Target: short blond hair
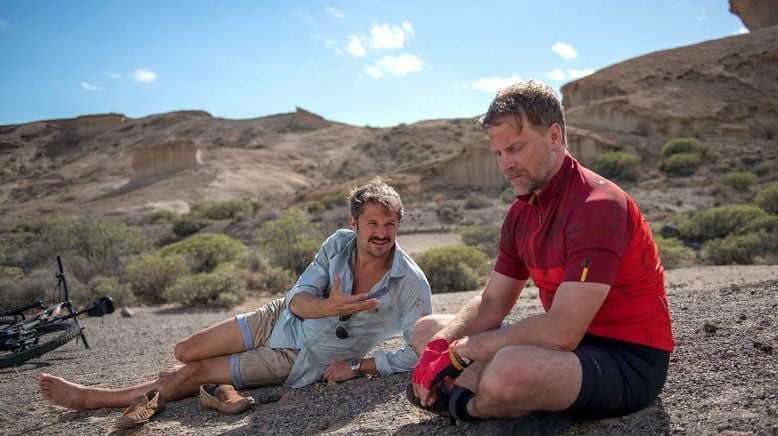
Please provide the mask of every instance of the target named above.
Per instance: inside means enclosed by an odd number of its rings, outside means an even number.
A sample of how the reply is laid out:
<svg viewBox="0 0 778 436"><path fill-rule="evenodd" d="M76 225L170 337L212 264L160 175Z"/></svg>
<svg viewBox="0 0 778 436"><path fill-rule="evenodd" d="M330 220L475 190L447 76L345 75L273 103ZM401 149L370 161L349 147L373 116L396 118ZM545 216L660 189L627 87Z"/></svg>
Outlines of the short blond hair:
<svg viewBox="0 0 778 436"><path fill-rule="evenodd" d="M523 119L526 118L533 127L544 133L554 122L560 125L563 141L566 145L566 132L564 114L564 109L555 91L549 86L540 82L531 81L527 82L520 82L500 89L490 105L485 115L479 119L485 129L500 123L502 118L506 116L514 116L516 120L519 134L523 128Z"/></svg>

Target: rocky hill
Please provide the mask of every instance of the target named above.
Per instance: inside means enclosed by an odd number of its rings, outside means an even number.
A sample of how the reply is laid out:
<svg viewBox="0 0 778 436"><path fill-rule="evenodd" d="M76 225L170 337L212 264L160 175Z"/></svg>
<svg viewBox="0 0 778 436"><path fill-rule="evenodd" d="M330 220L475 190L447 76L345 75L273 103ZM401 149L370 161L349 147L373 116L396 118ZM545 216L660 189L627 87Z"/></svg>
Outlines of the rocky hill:
<svg viewBox="0 0 778 436"><path fill-rule="evenodd" d="M161 207L184 213L192 203L249 197L269 201L281 208L342 190L376 174L391 177L408 203L419 200L419 207L434 210L444 201L461 200L468 191L481 191L495 197L505 185L482 132L468 119L433 120L386 128L360 127L333 122L299 108L295 112L248 120L224 120L199 111L177 112L132 119L118 113L0 126L0 226L24 219L53 214L132 214ZM642 156L639 180L624 184L650 218L658 219L671 212L704 208L722 201L721 176L730 171L749 171L759 175L759 185L778 179L778 25L745 34L646 55L604 69L561 88L569 127L569 150L587 165L603 152L623 150ZM695 136L713 145L714 157L691 177L671 178L659 171L659 149L666 140L681 136ZM502 215L495 212L493 219L496 223Z"/></svg>

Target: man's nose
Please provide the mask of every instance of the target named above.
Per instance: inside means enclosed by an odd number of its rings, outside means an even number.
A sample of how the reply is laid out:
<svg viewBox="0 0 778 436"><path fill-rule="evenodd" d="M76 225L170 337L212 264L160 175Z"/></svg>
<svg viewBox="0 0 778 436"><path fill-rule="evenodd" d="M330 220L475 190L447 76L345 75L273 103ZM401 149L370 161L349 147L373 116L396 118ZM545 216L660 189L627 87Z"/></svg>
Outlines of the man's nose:
<svg viewBox="0 0 778 436"><path fill-rule="evenodd" d="M513 158L507 155L503 154L498 160L499 165L500 169L504 172L516 166L516 160Z"/></svg>

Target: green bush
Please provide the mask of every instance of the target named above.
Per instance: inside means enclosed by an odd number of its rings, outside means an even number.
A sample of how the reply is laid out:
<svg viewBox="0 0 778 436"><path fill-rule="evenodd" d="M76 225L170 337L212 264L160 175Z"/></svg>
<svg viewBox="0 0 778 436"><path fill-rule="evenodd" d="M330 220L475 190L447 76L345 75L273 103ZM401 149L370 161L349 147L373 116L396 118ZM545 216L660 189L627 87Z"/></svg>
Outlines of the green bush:
<svg viewBox="0 0 778 436"><path fill-rule="evenodd" d="M130 288L130 285L126 283L120 283L116 277L97 276L93 278L89 282L85 287L83 295L79 295L77 299L74 299L78 304L87 305L104 296L110 296L116 306L131 306L137 303L137 298Z"/></svg>
<svg viewBox="0 0 778 436"><path fill-rule="evenodd" d="M296 275L291 271L275 265L268 265L264 270L262 274L263 278L263 285L264 289L274 293L286 293L295 283L297 279Z"/></svg>
<svg viewBox="0 0 778 436"><path fill-rule="evenodd" d="M417 163L426 161L432 159L433 156L431 152L424 150L419 149L416 144L408 143L404 143L400 148L397 153L397 160L402 163Z"/></svg>
<svg viewBox="0 0 778 436"><path fill-rule="evenodd" d="M758 260L764 260L760 263L775 263L778 259L776 248L778 244L778 233L774 232L762 231L740 234L732 234L722 238L709 241L702 246L702 257L709 263L718 265L741 264L751 264Z"/></svg>
<svg viewBox="0 0 778 436"><path fill-rule="evenodd" d="M425 273L430 284L433 293L440 293L473 290L480 284L480 276L485 273L489 265L489 258L482 252L472 247L461 245L449 245L451 246L438 247L427 250L414 256L414 260Z"/></svg>
<svg viewBox="0 0 778 436"><path fill-rule="evenodd" d="M243 269L247 287L248 289L266 290L275 293L284 292L288 291L295 282L297 277L293 272L282 267L270 264L259 251L255 249L251 249L240 259L238 265Z"/></svg>
<svg viewBox="0 0 778 436"><path fill-rule="evenodd" d="M172 230L177 237L182 238L193 234L213 223L210 219L204 217L197 213L190 213L178 218L174 223Z"/></svg>
<svg viewBox="0 0 778 436"><path fill-rule="evenodd" d="M436 214L439 220L445 223L450 224L458 222L462 220L462 214L458 206L454 205L443 205L436 210Z"/></svg>
<svg viewBox="0 0 778 436"><path fill-rule="evenodd" d="M639 166L641 159L639 156L625 152L617 151L604 153L598 156L595 160L593 166L594 171L606 178L614 180L637 180L639 173Z"/></svg>
<svg viewBox="0 0 778 436"><path fill-rule="evenodd" d="M496 257L499 250L499 242L501 231L501 225L492 225L472 226L460 228L458 232L460 235L464 244L471 247L478 249L492 258Z"/></svg>
<svg viewBox="0 0 778 436"><path fill-rule="evenodd" d="M179 278L174 285L166 289L163 294L167 301L187 307L193 306L204 305L211 307L219 307L228 308L243 301L246 296L245 287L241 280L233 275L214 272L212 273L202 273L186 275Z"/></svg>
<svg viewBox="0 0 778 436"><path fill-rule="evenodd" d="M178 278L188 273L190 269L186 256L172 254L164 257L159 254L151 254L134 260L125 267L124 278L129 284L132 292L144 302L151 303L159 303L164 302L163 294L164 290L175 283Z"/></svg>
<svg viewBox="0 0 778 436"><path fill-rule="evenodd" d="M19 281L20 288L20 292L17 297L19 299L15 305L30 303L36 300L41 299L49 304L64 298L64 290L60 295L57 286L57 279L54 273L54 269L39 268L32 271L24 278ZM84 287L80 281L72 275L68 275L67 278L68 289L72 300L79 301L79 296L84 294Z"/></svg>
<svg viewBox="0 0 778 436"><path fill-rule="evenodd" d="M512 204L516 199L516 195L512 188L509 186L502 191L500 195L500 199L503 203L508 204Z"/></svg>
<svg viewBox="0 0 778 436"><path fill-rule="evenodd" d="M766 219L767 214L763 209L752 205L728 205L708 209L694 214L684 220L680 221L677 225L683 239L695 242L701 242L724 237L730 234L740 234Z"/></svg>
<svg viewBox="0 0 778 436"><path fill-rule="evenodd" d="M63 218L43 219L35 229L36 237L26 248L24 262L25 268L29 269L42 265L55 265L54 261L55 255L61 255L66 266L79 263L83 266L76 274L80 280L87 281L94 275L114 275L120 270L122 259L140 252L151 244L138 228L130 227L123 222L116 220L83 217L73 220ZM81 258L81 262L76 262L76 258Z"/></svg>
<svg viewBox="0 0 778 436"><path fill-rule="evenodd" d="M668 141L661 147L661 155L666 158L673 155L684 153L705 154L707 147L699 140L692 137L682 137L678 138L675 138Z"/></svg>
<svg viewBox="0 0 778 436"><path fill-rule="evenodd" d="M488 197L483 195L477 194L471 194L466 197L463 207L466 209L479 209L493 206L492 200Z"/></svg>
<svg viewBox="0 0 778 436"><path fill-rule="evenodd" d="M19 306L23 304L29 303L40 297L28 297L24 292L18 280L7 278L0 278L0 310L10 309L10 308Z"/></svg>
<svg viewBox="0 0 778 436"><path fill-rule="evenodd" d="M214 203L207 202L203 203L198 203L192 206L190 213L204 217L211 220L216 220L239 219L250 217L263 206L262 202L243 199L235 199Z"/></svg>
<svg viewBox="0 0 778 436"><path fill-rule="evenodd" d="M701 156L696 153L677 153L664 158L659 169L671 175L682 176L688 176L693 174L701 164Z"/></svg>
<svg viewBox="0 0 778 436"><path fill-rule="evenodd" d="M246 252L247 248L244 244L231 238L227 235L214 233L202 233L193 236L185 240L166 246L159 250L159 256L166 257L173 255L180 255L185 257L188 261L191 268L192 272L210 272L218 265L223 262L233 261L238 259Z"/></svg>
<svg viewBox="0 0 778 436"><path fill-rule="evenodd" d="M296 274L301 274L310 263L320 246L323 238L318 228L313 224L307 221L301 210L291 209L277 219L264 223L257 233L257 241L260 247L273 264L292 271Z"/></svg>
<svg viewBox="0 0 778 436"><path fill-rule="evenodd" d="M750 172L733 172L726 175L724 179L724 183L728 186L738 191L745 191L747 190L758 182L758 176Z"/></svg>
<svg viewBox="0 0 778 436"><path fill-rule="evenodd" d="M148 224L167 223L175 222L179 218L179 214L174 211L162 209L158 209L160 210L155 210L147 214L144 218L144 222Z"/></svg>
<svg viewBox="0 0 778 436"><path fill-rule="evenodd" d="M346 206L346 199L348 195L348 191L337 191L339 192L330 193L325 195L319 200L323 206L326 210L330 210L337 207L341 207Z"/></svg>
<svg viewBox="0 0 778 436"><path fill-rule="evenodd" d="M681 268L694 266L696 262L696 258L694 250L684 245L682 241L676 238L664 238L658 235L655 239L659 252L660 259L664 268L667 269Z"/></svg>
<svg viewBox="0 0 778 436"><path fill-rule="evenodd" d="M764 210L772 214L778 214L778 183L773 183L766 186L758 192L755 198L755 203Z"/></svg>

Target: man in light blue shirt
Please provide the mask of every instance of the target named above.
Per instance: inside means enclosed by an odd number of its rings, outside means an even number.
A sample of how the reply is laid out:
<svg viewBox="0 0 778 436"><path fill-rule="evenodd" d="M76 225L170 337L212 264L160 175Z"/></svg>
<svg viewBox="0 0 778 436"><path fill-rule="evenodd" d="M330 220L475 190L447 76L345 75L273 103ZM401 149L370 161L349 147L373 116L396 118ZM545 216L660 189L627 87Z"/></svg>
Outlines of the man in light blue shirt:
<svg viewBox="0 0 778 436"><path fill-rule="evenodd" d="M313 260L284 299L278 299L252 312L229 319L196 333L176 344L174 356L183 364L164 370L157 379L127 387L112 389L79 385L48 374L42 374L39 383L40 392L50 403L78 410L128 406L135 398L157 388L165 402L194 395L204 383L232 384L239 388L281 384L297 388L321 380L340 382L365 374L385 375L413 370L418 358L411 345L411 334L416 321L432 312L430 287L422 271L395 241L404 210L399 195L378 176L367 184L354 190L349 196L351 230L338 230L325 241ZM384 340L401 330L406 344L398 350L376 350L371 358L365 356Z"/></svg>

